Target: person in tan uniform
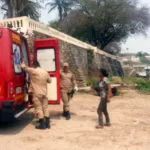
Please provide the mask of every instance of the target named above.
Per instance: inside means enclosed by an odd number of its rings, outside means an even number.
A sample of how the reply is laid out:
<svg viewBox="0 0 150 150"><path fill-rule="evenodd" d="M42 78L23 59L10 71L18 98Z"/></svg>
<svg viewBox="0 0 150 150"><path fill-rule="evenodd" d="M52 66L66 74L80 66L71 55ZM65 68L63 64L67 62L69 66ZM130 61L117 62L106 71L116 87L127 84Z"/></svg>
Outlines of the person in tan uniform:
<svg viewBox="0 0 150 150"><path fill-rule="evenodd" d="M64 63L63 68L64 69L60 72L61 82L61 95L63 103L63 116L67 118L65 119L69 120L71 117L69 107L69 102L71 98L70 94L71 94L73 90L78 91L78 89L75 77L73 73L69 71L69 65L68 63Z"/></svg>
<svg viewBox="0 0 150 150"><path fill-rule="evenodd" d="M22 63L21 66L29 75L30 77L30 84L32 85L31 90L33 94L33 101L35 109L38 115L39 120L37 125L36 126L37 129L41 129L50 128L50 124L49 113L48 107L47 90L47 83L51 83L51 79L47 72L44 69L40 68L40 63L39 65L38 61L34 61L32 66L33 66L32 68L25 65L25 63Z"/></svg>

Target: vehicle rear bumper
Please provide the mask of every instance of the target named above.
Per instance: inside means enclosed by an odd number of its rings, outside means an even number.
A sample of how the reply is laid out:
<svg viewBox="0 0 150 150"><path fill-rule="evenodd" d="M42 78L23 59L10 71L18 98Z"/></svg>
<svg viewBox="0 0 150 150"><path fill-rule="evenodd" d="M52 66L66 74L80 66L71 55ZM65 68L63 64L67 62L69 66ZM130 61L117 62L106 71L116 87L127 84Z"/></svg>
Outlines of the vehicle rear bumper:
<svg viewBox="0 0 150 150"><path fill-rule="evenodd" d="M0 111L0 121L8 121L13 120L14 112L13 108L14 100L8 100L10 101L6 100L8 101L3 101L2 104Z"/></svg>
<svg viewBox="0 0 150 150"><path fill-rule="evenodd" d="M15 106L14 108L14 100L6 100L8 101L3 101L2 104L2 106L0 110L0 121L10 121L14 120L14 118L15 114L19 112L20 111L21 111L26 107L26 103L25 102Z"/></svg>

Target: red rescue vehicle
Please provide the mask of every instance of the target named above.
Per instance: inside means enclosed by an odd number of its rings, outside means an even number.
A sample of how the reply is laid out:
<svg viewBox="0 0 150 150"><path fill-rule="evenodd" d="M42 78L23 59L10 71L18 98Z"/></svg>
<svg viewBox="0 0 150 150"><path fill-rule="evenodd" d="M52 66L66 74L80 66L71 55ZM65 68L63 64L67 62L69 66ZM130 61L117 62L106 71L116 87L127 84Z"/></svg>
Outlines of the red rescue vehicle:
<svg viewBox="0 0 150 150"><path fill-rule="evenodd" d="M27 65L31 65L30 52L26 38L24 37L20 34L8 28L2 27L0 27L0 121L8 121L18 117L26 111L28 110L28 100L26 99L27 89L28 77L25 73L20 67L20 63L24 60ZM40 63L43 68L47 70L52 78L52 84L48 85L48 93L49 103L56 104L60 103L60 88L59 84L60 84L59 80L60 80L59 74L60 66L59 61L58 44L57 39L41 39L43 40L39 40L35 41L35 54L34 59L37 59Z"/></svg>

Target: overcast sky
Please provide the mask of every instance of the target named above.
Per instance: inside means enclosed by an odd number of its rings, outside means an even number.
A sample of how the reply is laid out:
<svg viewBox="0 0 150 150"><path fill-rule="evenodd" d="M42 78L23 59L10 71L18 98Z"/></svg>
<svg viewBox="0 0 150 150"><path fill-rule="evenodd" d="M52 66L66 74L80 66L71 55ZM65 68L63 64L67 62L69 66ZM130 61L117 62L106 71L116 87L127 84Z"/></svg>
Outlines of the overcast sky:
<svg viewBox="0 0 150 150"><path fill-rule="evenodd" d="M135 35L127 39L126 42L122 44L122 52L130 52L135 53L139 51L147 52L150 53L150 28L147 32L147 37L146 37L143 35ZM46 24L50 21L53 20L57 19L58 13L57 11L54 11L49 14L48 13L46 9L45 9L41 11L41 15L42 14L40 19L41 21L42 22ZM139 0L139 1L141 4L145 4L150 7L150 0ZM1 18L1 14L0 16Z"/></svg>

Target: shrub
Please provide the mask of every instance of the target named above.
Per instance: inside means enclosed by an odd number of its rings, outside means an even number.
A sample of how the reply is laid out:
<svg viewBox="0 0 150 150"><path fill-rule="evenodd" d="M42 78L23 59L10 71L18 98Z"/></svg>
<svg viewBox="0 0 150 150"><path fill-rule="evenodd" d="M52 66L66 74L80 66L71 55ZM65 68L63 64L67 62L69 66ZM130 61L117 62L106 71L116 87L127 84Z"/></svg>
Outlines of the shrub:
<svg viewBox="0 0 150 150"><path fill-rule="evenodd" d="M87 81L87 86L94 86L96 83L98 79L91 79Z"/></svg>
<svg viewBox="0 0 150 150"><path fill-rule="evenodd" d="M136 88L140 91L144 93L150 93L150 80L146 79L138 79L140 80L136 80L135 84L136 82Z"/></svg>
<svg viewBox="0 0 150 150"><path fill-rule="evenodd" d="M112 76L112 83L119 84L123 83L122 82L122 81L121 77L117 76Z"/></svg>

